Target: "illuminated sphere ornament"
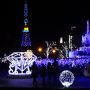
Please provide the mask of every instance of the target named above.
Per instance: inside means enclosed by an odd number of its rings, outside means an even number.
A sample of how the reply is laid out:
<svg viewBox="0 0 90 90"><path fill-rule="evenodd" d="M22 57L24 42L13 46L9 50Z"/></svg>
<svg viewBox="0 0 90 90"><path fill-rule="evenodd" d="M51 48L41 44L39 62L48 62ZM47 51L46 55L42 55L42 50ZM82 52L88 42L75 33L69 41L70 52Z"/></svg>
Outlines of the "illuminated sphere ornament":
<svg viewBox="0 0 90 90"><path fill-rule="evenodd" d="M65 70L60 74L59 79L63 86L68 88L69 86L73 84L75 78L73 73L72 72L68 70Z"/></svg>

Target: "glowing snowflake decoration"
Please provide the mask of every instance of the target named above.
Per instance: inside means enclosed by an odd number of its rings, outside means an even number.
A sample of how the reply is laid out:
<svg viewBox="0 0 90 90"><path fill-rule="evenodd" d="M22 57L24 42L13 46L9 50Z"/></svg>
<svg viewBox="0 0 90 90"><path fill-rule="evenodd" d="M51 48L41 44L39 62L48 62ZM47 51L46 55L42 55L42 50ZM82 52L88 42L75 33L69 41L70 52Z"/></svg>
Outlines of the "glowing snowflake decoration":
<svg viewBox="0 0 90 90"><path fill-rule="evenodd" d="M30 69L30 68L33 64L33 63L37 58L38 57L34 55L31 50L27 50L26 52L14 52L10 55L7 57L7 60L10 62L9 69L8 73L11 75L27 75L32 73Z"/></svg>
<svg viewBox="0 0 90 90"><path fill-rule="evenodd" d="M68 88L69 86L73 84L75 78L73 73L72 72L68 70L65 70L60 74L59 79L63 86Z"/></svg>

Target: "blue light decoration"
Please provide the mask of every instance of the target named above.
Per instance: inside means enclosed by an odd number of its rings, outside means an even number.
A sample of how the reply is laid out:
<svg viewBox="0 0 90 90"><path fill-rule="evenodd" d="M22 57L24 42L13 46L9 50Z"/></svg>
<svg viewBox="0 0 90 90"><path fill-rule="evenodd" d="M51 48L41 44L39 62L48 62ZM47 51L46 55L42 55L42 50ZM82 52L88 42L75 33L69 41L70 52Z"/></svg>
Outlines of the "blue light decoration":
<svg viewBox="0 0 90 90"><path fill-rule="evenodd" d="M26 24L27 26L28 20L26 17L24 20L25 26Z"/></svg>
<svg viewBox="0 0 90 90"><path fill-rule="evenodd" d="M65 70L60 74L59 79L63 86L67 88L71 86L69 85L72 85L74 81L75 78L73 73L72 72L68 70Z"/></svg>
<svg viewBox="0 0 90 90"><path fill-rule="evenodd" d="M7 60L10 62L9 67L9 72L8 70L9 75L31 75L32 71L31 72L30 68L33 64L33 63L37 58L38 57L34 55L31 50L27 50L26 52L14 52L8 56L7 55Z"/></svg>
<svg viewBox="0 0 90 90"><path fill-rule="evenodd" d="M23 47L27 47L31 46L30 37L28 36L30 36L28 32L24 31L23 30L22 41L21 46Z"/></svg>
<svg viewBox="0 0 90 90"><path fill-rule="evenodd" d="M90 45L90 35L89 24L89 20L87 20L87 33L84 35L82 35L82 45L86 46L89 45Z"/></svg>
<svg viewBox="0 0 90 90"><path fill-rule="evenodd" d="M25 0L24 9L24 16L27 17L28 15L28 9L27 6L28 8L27 4L26 0Z"/></svg>
<svg viewBox="0 0 90 90"><path fill-rule="evenodd" d="M69 51L69 58L80 58L85 59L83 58L89 59L90 57L90 35L89 24L89 20L87 20L87 30L85 35L82 35L82 46L75 50L71 51Z"/></svg>
<svg viewBox="0 0 90 90"><path fill-rule="evenodd" d="M28 8L27 1L25 0L24 9L24 19L25 17L24 22L26 26L28 22L27 16L28 18Z"/></svg>
<svg viewBox="0 0 90 90"><path fill-rule="evenodd" d="M70 67L70 68L79 66L81 67L85 66L83 67L87 66L88 63L90 63L90 59L83 59L85 58L80 59L76 58L78 59L71 58L68 58L64 59L59 59L55 60L57 61L59 66L63 66L63 67L67 65ZM49 59L45 58L47 59L39 59L41 60L38 59L35 61L37 65L38 66L44 64L46 67L49 61L51 63L51 66L54 61L54 59Z"/></svg>
<svg viewBox="0 0 90 90"><path fill-rule="evenodd" d="M22 41L21 46L24 47L30 47L31 45L30 35L29 28L27 24L28 24L28 8L27 1L25 0L24 9L24 28L22 32L23 33L22 36Z"/></svg>
<svg viewBox="0 0 90 90"><path fill-rule="evenodd" d="M35 60L35 63L36 61L37 66L41 66L43 64L47 67L49 61L51 64L51 66L54 61L54 59L48 59L50 58L46 59L48 58L44 59L40 59L40 61L37 57L37 56L34 55L31 50L27 50L26 52L14 52L5 58L10 62L9 69L9 71L8 71L10 75L27 75L32 73L30 70L30 68ZM69 66L69 68L75 67L74 68L78 66L81 68L84 67L85 68L86 67L89 62L90 64L90 59L80 58L82 59L78 58L77 59L71 58L68 58L64 59L56 59L57 63L58 61L58 66L62 66L63 67L67 65Z"/></svg>
<svg viewBox="0 0 90 90"><path fill-rule="evenodd" d="M82 35L82 46L77 49L78 54L76 55L80 58L90 58L90 35L89 24L89 20L87 20L87 31L85 35ZM80 56L80 54L81 54L81 55Z"/></svg>
<svg viewBox="0 0 90 90"><path fill-rule="evenodd" d="M90 63L89 63L84 70L84 73L82 73L86 76L90 77Z"/></svg>

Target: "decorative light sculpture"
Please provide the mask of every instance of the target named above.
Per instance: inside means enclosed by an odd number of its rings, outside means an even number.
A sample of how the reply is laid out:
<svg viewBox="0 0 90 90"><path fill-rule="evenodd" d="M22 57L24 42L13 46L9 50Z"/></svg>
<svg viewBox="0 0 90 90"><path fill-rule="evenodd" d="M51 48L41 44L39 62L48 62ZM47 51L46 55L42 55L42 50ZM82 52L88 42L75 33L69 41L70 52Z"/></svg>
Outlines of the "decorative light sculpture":
<svg viewBox="0 0 90 90"><path fill-rule="evenodd" d="M89 24L89 20L87 20L87 31L85 35L82 35L82 45L87 46L87 45L90 46L90 33Z"/></svg>
<svg viewBox="0 0 90 90"><path fill-rule="evenodd" d="M38 57L34 55L31 50L27 50L26 52L14 52L10 55L7 57L7 60L10 62L9 69L8 73L11 75L30 75L32 73L30 69L30 68L33 64L33 63L37 58Z"/></svg>
<svg viewBox="0 0 90 90"><path fill-rule="evenodd" d="M71 84L72 85L74 81L75 78L73 73L71 71L67 70L64 71L60 74L59 79L63 86L68 88L68 86L69 88Z"/></svg>

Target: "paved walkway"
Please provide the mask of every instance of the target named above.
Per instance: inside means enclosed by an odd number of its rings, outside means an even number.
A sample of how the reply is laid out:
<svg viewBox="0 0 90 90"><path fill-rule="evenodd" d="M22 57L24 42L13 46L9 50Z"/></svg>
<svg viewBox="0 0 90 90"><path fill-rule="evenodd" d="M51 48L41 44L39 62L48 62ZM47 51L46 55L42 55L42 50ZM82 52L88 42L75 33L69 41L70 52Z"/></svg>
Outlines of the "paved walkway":
<svg viewBox="0 0 90 90"><path fill-rule="evenodd" d="M0 87L22 87L29 88L27 87L32 88L33 88L33 83L32 85L33 79L30 77L20 77L22 78L17 77L13 76L15 77L0 77ZM42 78L39 76L37 79L38 84L37 88L43 88L41 87L52 88L63 88L63 87L60 82L58 77L55 77L53 80L53 78L49 81L47 76L45 79L45 85L42 84ZM86 77L82 76L83 77L79 76L81 77L77 76L76 78L75 76L75 80L73 84L73 86L72 84L70 88L90 88L90 77Z"/></svg>

